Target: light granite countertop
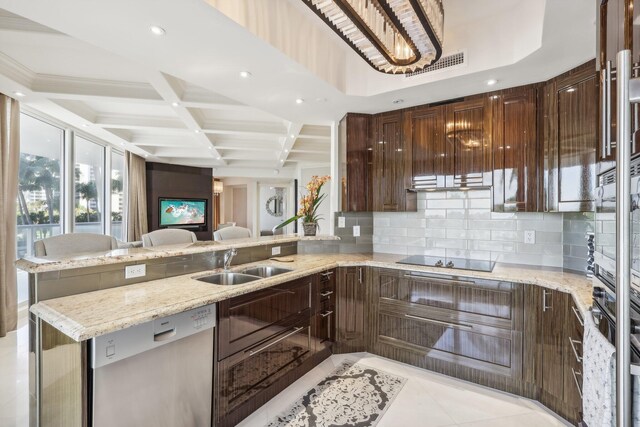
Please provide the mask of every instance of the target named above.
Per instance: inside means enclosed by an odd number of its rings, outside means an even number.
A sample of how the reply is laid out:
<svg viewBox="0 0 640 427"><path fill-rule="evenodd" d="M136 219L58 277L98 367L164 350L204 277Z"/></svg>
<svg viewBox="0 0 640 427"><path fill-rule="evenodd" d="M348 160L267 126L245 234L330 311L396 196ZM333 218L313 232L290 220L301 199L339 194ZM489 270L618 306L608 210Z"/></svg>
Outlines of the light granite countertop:
<svg viewBox="0 0 640 427"><path fill-rule="evenodd" d="M299 254L289 256L294 262L282 263L267 260L235 267L235 271L254 265L276 264L294 271L269 278L254 281L243 285L223 286L209 284L195 279L221 270L206 271L43 301L31 306L31 312L75 340L81 341L152 320L159 317L167 316L313 274L328 269L341 266L367 266L453 275L460 277L477 278L532 284L571 293L585 318L591 304L591 281L582 275L564 272L560 270L521 265L497 264L491 273L438 268L396 264L404 256L383 254Z"/></svg>
<svg viewBox="0 0 640 427"><path fill-rule="evenodd" d="M194 243L171 245L166 245L158 247L140 248L127 248L97 253L87 253L79 256L55 257L36 257L30 256L17 260L15 264L18 269L31 273L37 273L98 266L128 262L134 262L167 257L226 250L232 248L240 248L261 246L302 241L312 241L341 240L336 236L323 235L315 236L279 235L277 236L267 236L220 241L201 241Z"/></svg>

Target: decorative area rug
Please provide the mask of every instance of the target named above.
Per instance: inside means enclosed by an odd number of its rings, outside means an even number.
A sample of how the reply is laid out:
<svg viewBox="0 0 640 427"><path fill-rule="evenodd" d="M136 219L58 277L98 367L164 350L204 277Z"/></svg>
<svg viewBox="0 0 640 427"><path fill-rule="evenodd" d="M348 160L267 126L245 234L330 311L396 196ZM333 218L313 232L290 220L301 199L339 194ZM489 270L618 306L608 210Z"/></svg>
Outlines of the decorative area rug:
<svg viewBox="0 0 640 427"><path fill-rule="evenodd" d="M273 427L364 427L375 426L382 417L404 385L407 379L373 368L350 361L346 361L330 375L307 392L289 408L276 417L268 426Z"/></svg>

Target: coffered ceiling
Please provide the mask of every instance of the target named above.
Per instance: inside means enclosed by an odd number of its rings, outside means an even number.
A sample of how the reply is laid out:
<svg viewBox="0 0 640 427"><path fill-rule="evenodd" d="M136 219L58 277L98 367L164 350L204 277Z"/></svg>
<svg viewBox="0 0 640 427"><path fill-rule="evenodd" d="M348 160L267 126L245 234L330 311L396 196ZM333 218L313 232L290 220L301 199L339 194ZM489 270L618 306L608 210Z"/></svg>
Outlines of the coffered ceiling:
<svg viewBox="0 0 640 427"><path fill-rule="evenodd" d="M460 66L410 77L385 75L372 69L300 0L115 0L100 2L93 0L0 0L0 53L0 90L6 93L25 92L24 105L67 122L92 135L157 161L214 167L222 175L293 173L298 166L327 164L330 159L330 126L348 111L374 113L544 80L595 57L595 4L585 0L444 0L445 16L444 56L463 51L466 61ZM153 35L148 29L156 24L166 31L162 36ZM489 89L485 82L493 78L499 82ZM251 72L248 78L239 77L242 70Z"/></svg>

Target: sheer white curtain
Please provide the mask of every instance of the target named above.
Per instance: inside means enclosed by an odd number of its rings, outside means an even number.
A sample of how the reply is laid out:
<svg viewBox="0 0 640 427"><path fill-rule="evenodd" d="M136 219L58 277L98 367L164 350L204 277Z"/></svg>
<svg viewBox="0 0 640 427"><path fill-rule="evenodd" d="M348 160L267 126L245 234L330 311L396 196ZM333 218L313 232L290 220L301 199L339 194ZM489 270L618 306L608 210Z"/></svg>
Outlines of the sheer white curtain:
<svg viewBox="0 0 640 427"><path fill-rule="evenodd" d="M127 167L128 189L127 222L127 241L141 241L142 235L148 233L147 214L146 189L146 162L143 158L127 151L126 156Z"/></svg>
<svg viewBox="0 0 640 427"><path fill-rule="evenodd" d="M14 265L16 254L16 207L18 183L20 143L19 136L19 102L3 94L0 94L0 338L17 327L17 298L16 269Z"/></svg>

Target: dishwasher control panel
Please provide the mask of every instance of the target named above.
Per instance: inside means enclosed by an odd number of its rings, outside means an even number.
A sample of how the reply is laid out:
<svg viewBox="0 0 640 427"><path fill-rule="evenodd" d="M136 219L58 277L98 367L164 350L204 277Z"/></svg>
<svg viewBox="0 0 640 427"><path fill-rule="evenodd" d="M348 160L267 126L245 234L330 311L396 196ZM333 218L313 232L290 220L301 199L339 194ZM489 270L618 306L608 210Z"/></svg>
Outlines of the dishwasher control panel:
<svg viewBox="0 0 640 427"><path fill-rule="evenodd" d="M93 338L90 343L92 368L95 369L155 348L163 345L215 327L216 321L216 304L211 304L168 316Z"/></svg>

